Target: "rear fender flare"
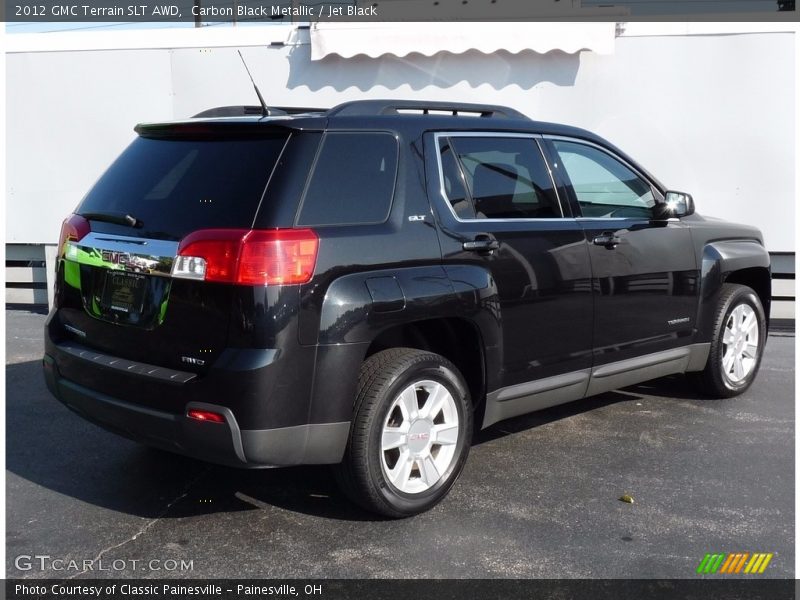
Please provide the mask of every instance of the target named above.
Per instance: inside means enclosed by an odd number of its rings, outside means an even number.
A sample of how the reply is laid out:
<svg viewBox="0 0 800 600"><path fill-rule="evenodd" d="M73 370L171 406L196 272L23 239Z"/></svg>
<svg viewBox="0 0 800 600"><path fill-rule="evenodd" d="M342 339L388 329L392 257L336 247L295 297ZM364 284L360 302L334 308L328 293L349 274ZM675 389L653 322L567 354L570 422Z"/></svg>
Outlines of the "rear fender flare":
<svg viewBox="0 0 800 600"><path fill-rule="evenodd" d="M491 274L485 269L471 265L434 265L348 274L333 281L326 292L322 305L317 347L316 364L309 423L338 422L351 419L360 365L364 359L371 343L383 332L392 327L437 318L462 318L473 324L478 332L483 346L485 391L497 388L502 365L502 337L498 293Z"/></svg>

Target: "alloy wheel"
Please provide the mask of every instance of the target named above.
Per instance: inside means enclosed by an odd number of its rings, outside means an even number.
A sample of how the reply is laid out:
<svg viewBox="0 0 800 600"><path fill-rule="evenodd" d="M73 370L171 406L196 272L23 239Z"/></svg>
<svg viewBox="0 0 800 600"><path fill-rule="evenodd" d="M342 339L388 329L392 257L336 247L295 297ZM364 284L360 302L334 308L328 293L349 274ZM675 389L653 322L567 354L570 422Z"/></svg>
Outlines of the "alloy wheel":
<svg viewBox="0 0 800 600"><path fill-rule="evenodd" d="M749 304L743 303L737 305L731 312L725 324L722 341L723 345L722 367L725 377L734 384L739 383L746 379L756 366L759 352L759 332L758 319L755 311Z"/></svg>
<svg viewBox="0 0 800 600"><path fill-rule="evenodd" d="M383 425L381 440L381 464L385 478L400 492L411 494L421 493L433 487L449 469L455 458L460 426L456 403L451 393L443 384L430 380L422 380L409 385L399 394L390 407Z"/></svg>

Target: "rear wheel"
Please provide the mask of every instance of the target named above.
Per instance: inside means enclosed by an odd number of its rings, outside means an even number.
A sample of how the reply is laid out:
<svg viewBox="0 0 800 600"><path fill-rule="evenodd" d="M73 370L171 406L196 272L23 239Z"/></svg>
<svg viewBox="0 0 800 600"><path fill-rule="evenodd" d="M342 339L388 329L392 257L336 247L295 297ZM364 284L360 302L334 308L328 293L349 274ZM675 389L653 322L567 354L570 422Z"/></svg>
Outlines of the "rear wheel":
<svg viewBox="0 0 800 600"><path fill-rule="evenodd" d="M390 517L406 517L428 510L446 495L460 474L468 454L472 429L472 412L468 389L456 367L442 356L414 349L398 348L377 353L366 360L361 368L354 420L343 463L337 467L337 479L344 492L353 500L368 510Z"/></svg>
<svg viewBox="0 0 800 600"><path fill-rule="evenodd" d="M736 284L724 284L720 296L715 317L715 327L708 361L704 370L696 376L703 391L713 397L730 397L743 393L752 383L759 369L766 338L767 327L763 308L757 294L749 287Z"/></svg>

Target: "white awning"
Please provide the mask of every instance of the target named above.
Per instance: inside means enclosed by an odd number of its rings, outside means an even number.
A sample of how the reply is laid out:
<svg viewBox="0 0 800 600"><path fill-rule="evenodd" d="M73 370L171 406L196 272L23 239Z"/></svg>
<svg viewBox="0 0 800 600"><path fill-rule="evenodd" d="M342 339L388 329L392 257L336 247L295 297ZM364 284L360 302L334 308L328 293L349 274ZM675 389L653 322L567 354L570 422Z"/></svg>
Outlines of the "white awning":
<svg viewBox="0 0 800 600"><path fill-rule="evenodd" d="M569 23L538 22L516 23L437 22L399 23L355 23L319 22L311 27L312 60L320 60L333 53L347 59L361 54L373 58L385 55L405 56L416 53L429 56L442 52L461 54L472 50L490 54L501 50L515 54L525 51L544 53L556 50L572 54L584 50L602 54L613 54L616 26L615 22Z"/></svg>

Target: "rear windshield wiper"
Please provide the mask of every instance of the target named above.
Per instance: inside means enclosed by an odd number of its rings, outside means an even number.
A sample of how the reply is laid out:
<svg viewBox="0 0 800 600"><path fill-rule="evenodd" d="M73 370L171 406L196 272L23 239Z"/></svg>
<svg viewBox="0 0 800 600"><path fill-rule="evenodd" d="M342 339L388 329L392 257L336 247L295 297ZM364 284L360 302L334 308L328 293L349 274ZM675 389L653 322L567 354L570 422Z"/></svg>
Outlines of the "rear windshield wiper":
<svg viewBox="0 0 800 600"><path fill-rule="evenodd" d="M130 214L120 213L111 213L89 212L79 215L88 220L93 220L111 223L126 226L137 228L143 226L143 222Z"/></svg>

